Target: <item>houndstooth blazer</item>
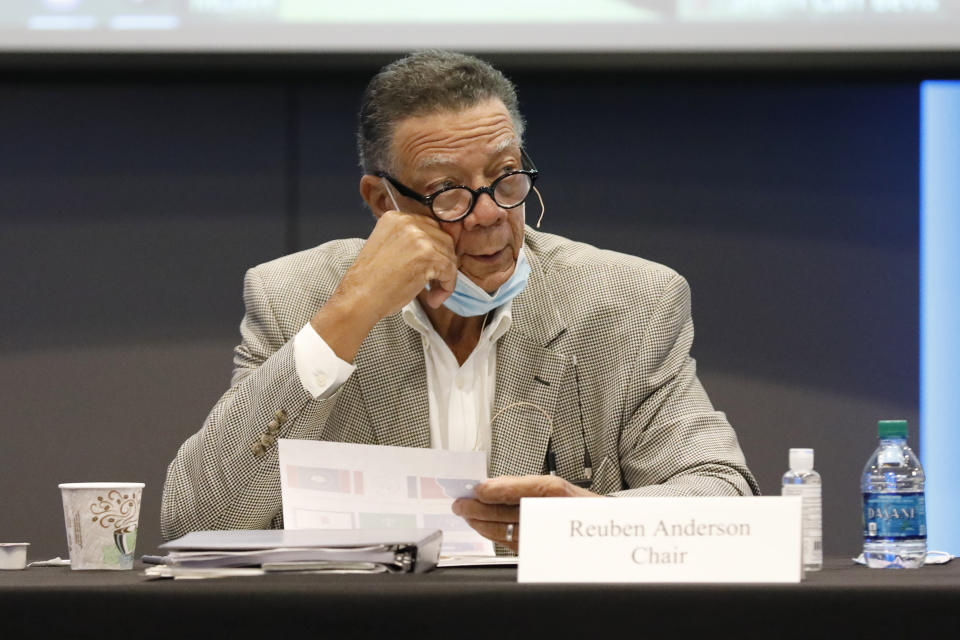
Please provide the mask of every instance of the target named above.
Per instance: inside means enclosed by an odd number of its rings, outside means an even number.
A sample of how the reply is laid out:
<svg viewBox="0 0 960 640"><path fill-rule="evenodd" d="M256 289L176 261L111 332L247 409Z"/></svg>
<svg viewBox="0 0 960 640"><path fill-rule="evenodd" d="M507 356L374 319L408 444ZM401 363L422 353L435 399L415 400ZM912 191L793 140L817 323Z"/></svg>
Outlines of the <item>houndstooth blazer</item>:
<svg viewBox="0 0 960 640"><path fill-rule="evenodd" d="M690 350L694 334L687 281L669 268L638 258L526 229L525 250L531 270L527 288L513 300L511 329L497 342L497 375L494 412L518 402L535 403L553 417L553 428L543 413L520 406L503 412L493 421L489 476L545 473L545 451L552 436L559 475L574 481L582 479L585 445L595 466L591 489L600 494L642 496L745 495L760 492L724 414L714 410L699 382ZM396 314L382 319L366 338L355 358L356 371L331 398L314 400L303 387L294 368L293 337L325 303L362 247L363 239L338 240L249 269L244 282L245 315L241 324L242 343L235 349L232 385L214 406L201 429L183 444L168 469L162 500L161 528L165 540L203 529L282 527L279 470L275 437L415 447L430 446L426 374L420 336Z"/></svg>

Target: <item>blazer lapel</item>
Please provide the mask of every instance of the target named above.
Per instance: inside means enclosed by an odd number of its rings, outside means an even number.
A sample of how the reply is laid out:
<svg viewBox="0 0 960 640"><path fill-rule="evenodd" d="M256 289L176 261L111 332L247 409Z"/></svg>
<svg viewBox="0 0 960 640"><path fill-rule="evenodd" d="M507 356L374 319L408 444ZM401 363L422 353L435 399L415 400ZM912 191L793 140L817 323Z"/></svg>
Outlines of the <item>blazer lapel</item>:
<svg viewBox="0 0 960 640"><path fill-rule="evenodd" d="M356 356L357 372L364 400L379 445L430 448L429 405L424 355L420 335L402 320L398 313L386 318L376 325Z"/></svg>
<svg viewBox="0 0 960 640"><path fill-rule="evenodd" d="M545 280L542 264L528 243L524 249L531 271L527 286L513 301L511 329L497 343L497 373L489 469L489 476L539 474L543 472L547 445L551 435L551 422L557 414L557 400L568 358L548 347L565 329Z"/></svg>

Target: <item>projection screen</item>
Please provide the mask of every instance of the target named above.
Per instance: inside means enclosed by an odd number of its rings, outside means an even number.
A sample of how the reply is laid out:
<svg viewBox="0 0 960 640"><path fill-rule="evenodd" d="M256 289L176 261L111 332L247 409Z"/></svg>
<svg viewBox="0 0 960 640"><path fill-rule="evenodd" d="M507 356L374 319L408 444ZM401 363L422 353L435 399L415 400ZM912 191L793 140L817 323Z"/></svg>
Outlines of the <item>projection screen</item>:
<svg viewBox="0 0 960 640"><path fill-rule="evenodd" d="M225 52L370 52L405 50L431 46L475 51L562 52L813 51L960 51L960 0L486 0L478 3L453 0L336 0L4 0L0 5L0 52L118 51Z"/></svg>

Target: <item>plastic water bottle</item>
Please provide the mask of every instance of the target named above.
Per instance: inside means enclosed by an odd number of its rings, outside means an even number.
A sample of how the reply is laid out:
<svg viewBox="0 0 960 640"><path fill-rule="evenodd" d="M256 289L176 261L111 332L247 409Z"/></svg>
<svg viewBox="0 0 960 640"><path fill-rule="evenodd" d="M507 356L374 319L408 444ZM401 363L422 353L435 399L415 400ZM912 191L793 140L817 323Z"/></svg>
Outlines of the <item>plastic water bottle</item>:
<svg viewBox="0 0 960 640"><path fill-rule="evenodd" d="M923 565L926 554L926 535L924 489L924 473L918 458L907 445L907 422L903 420L885 420L878 423L879 446L867 462L861 478L861 486L863 498L864 558L870 568L918 568Z"/></svg>
<svg viewBox="0 0 960 640"><path fill-rule="evenodd" d="M789 464L790 470L783 475L781 494L785 496L802 496L802 562L805 571L819 571L822 567L822 489L821 476L813 469L814 449L790 448L789 453Z"/></svg>

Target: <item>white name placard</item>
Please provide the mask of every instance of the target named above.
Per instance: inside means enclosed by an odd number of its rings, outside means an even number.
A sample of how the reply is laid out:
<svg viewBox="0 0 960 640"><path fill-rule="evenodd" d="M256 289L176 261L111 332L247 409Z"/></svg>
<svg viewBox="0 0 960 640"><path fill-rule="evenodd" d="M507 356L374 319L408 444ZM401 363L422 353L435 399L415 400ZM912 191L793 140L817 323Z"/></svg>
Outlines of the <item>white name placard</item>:
<svg viewBox="0 0 960 640"><path fill-rule="evenodd" d="M782 497L523 498L520 507L518 582L627 582L796 583L802 579L801 539L801 497Z"/></svg>

